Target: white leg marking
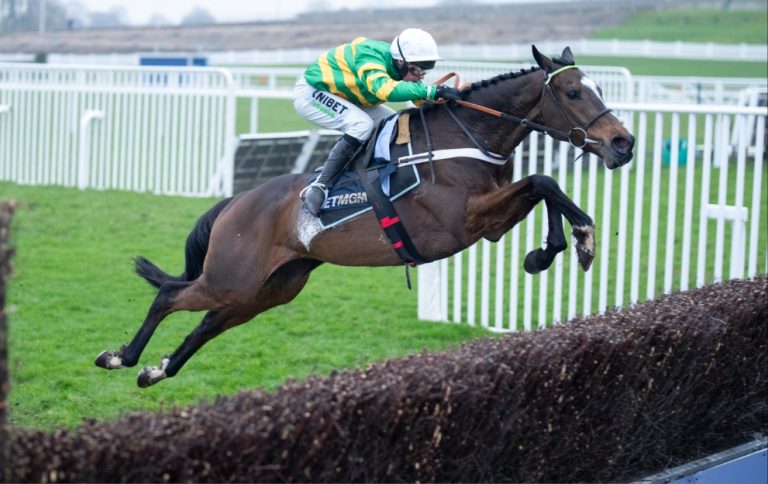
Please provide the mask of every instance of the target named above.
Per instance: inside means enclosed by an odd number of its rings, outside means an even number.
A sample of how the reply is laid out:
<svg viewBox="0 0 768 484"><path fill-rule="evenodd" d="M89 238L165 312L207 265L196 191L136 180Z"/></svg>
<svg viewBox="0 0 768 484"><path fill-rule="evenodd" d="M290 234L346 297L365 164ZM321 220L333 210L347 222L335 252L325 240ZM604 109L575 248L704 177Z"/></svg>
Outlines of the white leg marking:
<svg viewBox="0 0 768 484"><path fill-rule="evenodd" d="M573 228L575 233L576 232L583 234L581 237L577 237L577 241L589 254L593 255L595 251L594 226L578 226Z"/></svg>
<svg viewBox="0 0 768 484"><path fill-rule="evenodd" d="M169 362L169 358L162 358L160 367L156 366L146 367L142 369L139 373L139 375L144 374L148 376L150 384L154 383L167 377L165 371Z"/></svg>
<svg viewBox="0 0 768 484"><path fill-rule="evenodd" d="M148 375L151 381L153 382L160 379L165 378L165 371L155 366L151 367L148 367Z"/></svg>
<svg viewBox="0 0 768 484"><path fill-rule="evenodd" d="M318 219L310 214L307 213L303 210L299 210L299 213L296 224L296 229L300 243L301 242L305 247L309 251L311 242L316 235L323 231L323 229Z"/></svg>
<svg viewBox="0 0 768 484"><path fill-rule="evenodd" d="M98 355L95 362L97 366L107 369L119 369L124 367L122 361L121 352L108 351L104 351Z"/></svg>
<svg viewBox="0 0 768 484"><path fill-rule="evenodd" d="M108 363L109 368L117 369L123 367L121 357L116 354L113 354L110 359L109 358L107 365Z"/></svg>

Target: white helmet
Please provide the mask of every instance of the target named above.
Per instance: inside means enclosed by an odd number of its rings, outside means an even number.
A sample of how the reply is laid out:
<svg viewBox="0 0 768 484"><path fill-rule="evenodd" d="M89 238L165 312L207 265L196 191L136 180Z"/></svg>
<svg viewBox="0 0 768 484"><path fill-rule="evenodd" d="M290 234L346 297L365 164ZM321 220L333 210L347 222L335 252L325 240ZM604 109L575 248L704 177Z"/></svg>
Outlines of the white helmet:
<svg viewBox="0 0 768 484"><path fill-rule="evenodd" d="M442 60L438 53L436 43L432 36L424 30L413 28L408 28L401 32L392 42L390 48L391 55L396 59L408 62L431 61Z"/></svg>

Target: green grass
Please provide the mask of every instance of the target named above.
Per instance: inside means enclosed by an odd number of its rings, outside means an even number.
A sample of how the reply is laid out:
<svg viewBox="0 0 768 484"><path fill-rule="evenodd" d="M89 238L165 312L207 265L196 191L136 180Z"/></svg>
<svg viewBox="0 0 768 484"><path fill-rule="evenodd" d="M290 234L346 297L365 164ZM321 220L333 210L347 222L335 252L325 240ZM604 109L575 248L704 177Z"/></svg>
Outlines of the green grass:
<svg viewBox="0 0 768 484"><path fill-rule="evenodd" d="M708 42L726 44L768 44L768 13L765 9L758 11L727 11L708 9L674 9L639 12L631 16L619 26L603 28L593 33L591 39L650 40L655 41ZM579 55L577 59L578 63L584 65L617 66L627 67L633 75L676 76L751 77L768 77L768 62L722 61L706 61L679 59L662 59L629 57L589 56Z"/></svg>
<svg viewBox="0 0 768 484"><path fill-rule="evenodd" d="M729 44L747 43L752 44L768 44L768 19L765 9L756 11L703 9L661 9L635 13L619 26L602 28L590 36L595 39L614 39L667 41L706 42Z"/></svg>
<svg viewBox="0 0 768 484"><path fill-rule="evenodd" d="M575 58L579 65L626 67L632 75L643 76L694 76L723 78L724 77L733 77L764 78L768 76L768 63L764 62L732 61L725 62L721 61L713 61L674 59L664 59L625 57L591 56L580 55Z"/></svg>
<svg viewBox="0 0 768 484"><path fill-rule="evenodd" d="M112 419L129 411L185 405L248 388L274 388L288 379L353 367L422 350L451 348L470 338L486 336L484 332L464 326L421 322L416 319L416 292L406 290L403 268L360 269L324 266L316 270L302 294L291 304L276 308L216 338L199 351L176 377L148 389L139 389L134 382L138 368L107 372L94 366L93 360L101 350L114 349L129 341L139 326L154 295L152 288L132 272L132 256L143 254L171 273L182 272L184 240L195 219L216 200L167 197L118 192L98 192L56 187L29 187L0 182L0 199L15 199L20 203L13 223L12 242L16 247L15 272L9 283L10 366L12 382L9 404L14 425L48 429L60 426L76 426L85 418ZM158 364L162 355L172 352L197 323L203 314L180 313L170 316L158 329L141 359L140 366Z"/></svg>

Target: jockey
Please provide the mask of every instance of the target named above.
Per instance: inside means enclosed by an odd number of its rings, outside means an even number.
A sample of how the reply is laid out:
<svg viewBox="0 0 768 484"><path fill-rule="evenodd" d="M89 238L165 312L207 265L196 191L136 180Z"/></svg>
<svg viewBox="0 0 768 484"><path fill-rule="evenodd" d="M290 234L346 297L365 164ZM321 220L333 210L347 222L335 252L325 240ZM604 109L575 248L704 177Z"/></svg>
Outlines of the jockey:
<svg viewBox="0 0 768 484"><path fill-rule="evenodd" d="M293 103L298 113L305 119L321 127L338 130L344 133L332 149L317 179L300 193L305 210L316 217L327 196L330 183L345 167L358 147L371 136L377 123L396 112L383 103L422 100L460 100L462 95L457 89L446 86L427 85L423 81L425 74L434 67L439 57L436 43L430 34L420 29L410 28L400 33L391 43L360 37L329 51L310 64L296 84L293 94Z"/></svg>

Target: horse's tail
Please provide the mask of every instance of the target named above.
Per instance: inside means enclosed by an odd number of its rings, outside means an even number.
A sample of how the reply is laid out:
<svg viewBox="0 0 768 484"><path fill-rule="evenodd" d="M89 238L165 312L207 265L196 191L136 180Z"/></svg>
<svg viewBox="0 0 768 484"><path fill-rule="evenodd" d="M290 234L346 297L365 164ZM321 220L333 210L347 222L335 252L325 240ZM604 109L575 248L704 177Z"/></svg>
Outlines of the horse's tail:
<svg viewBox="0 0 768 484"><path fill-rule="evenodd" d="M136 273L158 289L166 281L182 282L196 280L202 273L204 259L207 253L211 229L215 220L233 198L229 197L220 201L199 218L186 240L185 251L185 271L179 276L172 276L166 273L146 258L139 256L134 259Z"/></svg>
<svg viewBox="0 0 768 484"><path fill-rule="evenodd" d="M134 259L135 269L136 273L156 288L159 288L165 281L184 281L184 275L176 277L166 273L149 260L142 256L139 256Z"/></svg>

